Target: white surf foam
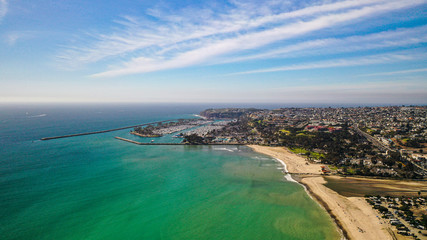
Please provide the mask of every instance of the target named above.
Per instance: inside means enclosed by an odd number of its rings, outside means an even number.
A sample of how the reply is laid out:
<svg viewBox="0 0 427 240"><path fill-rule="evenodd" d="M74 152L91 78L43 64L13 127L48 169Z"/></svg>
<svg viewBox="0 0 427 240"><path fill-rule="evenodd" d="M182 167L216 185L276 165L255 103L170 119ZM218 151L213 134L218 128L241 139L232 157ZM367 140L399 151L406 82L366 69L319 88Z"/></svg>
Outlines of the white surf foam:
<svg viewBox="0 0 427 240"><path fill-rule="evenodd" d="M225 151L234 152L234 150L226 148L213 148L216 150Z"/></svg>
<svg viewBox="0 0 427 240"><path fill-rule="evenodd" d="M285 175L284 176L287 181L298 183L297 181L292 178L291 174L287 173L288 172L287 167L287 165L281 160L277 158L273 158L276 160L280 163L282 164L283 168L283 172L285 172Z"/></svg>
<svg viewBox="0 0 427 240"><path fill-rule="evenodd" d="M313 198L305 185L300 183L294 179L292 178L291 174L287 173L288 172L286 164L281 160L277 158L273 158L282 164L284 168L284 172L286 172L286 174L284 176L287 181L293 182L297 183L302 186L307 193L309 197L315 201L319 206L323 207L320 203Z"/></svg>

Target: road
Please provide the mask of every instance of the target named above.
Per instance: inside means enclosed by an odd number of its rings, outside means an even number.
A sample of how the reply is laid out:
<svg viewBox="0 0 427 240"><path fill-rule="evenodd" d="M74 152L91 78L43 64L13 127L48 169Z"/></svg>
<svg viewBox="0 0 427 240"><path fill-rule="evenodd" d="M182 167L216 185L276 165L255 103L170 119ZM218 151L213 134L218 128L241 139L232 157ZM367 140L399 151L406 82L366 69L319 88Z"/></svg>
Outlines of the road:
<svg viewBox="0 0 427 240"><path fill-rule="evenodd" d="M379 148L384 151L393 151L391 148L385 145L372 136L365 132L359 129L357 125L353 125L353 129L360 135L365 137L366 139ZM415 163L415 162L408 158L407 160L409 161L415 166L421 170L422 170L424 175L427 175L427 170L423 167Z"/></svg>
<svg viewBox="0 0 427 240"><path fill-rule="evenodd" d="M353 129L360 135L364 137L373 144L379 148L384 151L391 151L393 150L389 147L385 145L372 136L363 131L359 129L357 125L353 125Z"/></svg>

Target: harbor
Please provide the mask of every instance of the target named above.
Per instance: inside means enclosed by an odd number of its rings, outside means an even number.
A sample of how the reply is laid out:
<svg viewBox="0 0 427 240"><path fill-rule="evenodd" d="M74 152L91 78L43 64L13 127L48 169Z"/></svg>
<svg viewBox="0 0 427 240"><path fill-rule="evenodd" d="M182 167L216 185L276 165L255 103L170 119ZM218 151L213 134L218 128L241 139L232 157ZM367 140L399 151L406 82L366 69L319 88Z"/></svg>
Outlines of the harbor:
<svg viewBox="0 0 427 240"><path fill-rule="evenodd" d="M146 126L154 124L164 123L166 122L177 121L176 119L174 120L167 120L154 122L141 124L123 127L105 130L89 132L80 133L65 135L50 137L46 137L39 139L44 141L49 140L64 138L75 137L80 136L97 134L111 132L116 131L133 128L137 127Z"/></svg>

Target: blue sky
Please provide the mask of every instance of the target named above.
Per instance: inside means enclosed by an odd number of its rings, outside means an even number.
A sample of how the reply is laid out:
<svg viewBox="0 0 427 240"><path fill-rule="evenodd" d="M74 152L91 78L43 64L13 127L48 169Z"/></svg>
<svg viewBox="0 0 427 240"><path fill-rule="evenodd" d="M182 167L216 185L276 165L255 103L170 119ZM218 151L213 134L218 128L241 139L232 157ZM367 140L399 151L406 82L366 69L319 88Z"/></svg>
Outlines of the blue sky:
<svg viewBox="0 0 427 240"><path fill-rule="evenodd" d="M427 104L427 0L328 0L306 1L295 0L249 1L139 1L83 0L65 1L43 0L0 0L0 102L176 102L322 104Z"/></svg>

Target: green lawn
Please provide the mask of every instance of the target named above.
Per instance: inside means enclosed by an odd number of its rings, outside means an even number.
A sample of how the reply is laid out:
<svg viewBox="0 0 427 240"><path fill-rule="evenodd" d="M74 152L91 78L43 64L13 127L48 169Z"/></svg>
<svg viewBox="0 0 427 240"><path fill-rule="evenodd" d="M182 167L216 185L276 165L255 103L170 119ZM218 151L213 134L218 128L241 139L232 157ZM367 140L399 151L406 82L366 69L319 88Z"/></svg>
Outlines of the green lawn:
<svg viewBox="0 0 427 240"><path fill-rule="evenodd" d="M310 156L314 158L319 159L322 157L324 158L326 156L322 153L312 152L310 152Z"/></svg>
<svg viewBox="0 0 427 240"><path fill-rule="evenodd" d="M282 133L286 133L284 134L289 135L291 132L287 130L283 129L279 131Z"/></svg>
<svg viewBox="0 0 427 240"><path fill-rule="evenodd" d="M302 148L290 148L291 151L297 154L306 154L308 151Z"/></svg>
<svg viewBox="0 0 427 240"><path fill-rule="evenodd" d="M325 155L322 153L320 153L309 151L303 148L290 148L290 152L291 151L297 154L302 154L306 155L308 153L311 158L320 159L322 156L324 159Z"/></svg>

